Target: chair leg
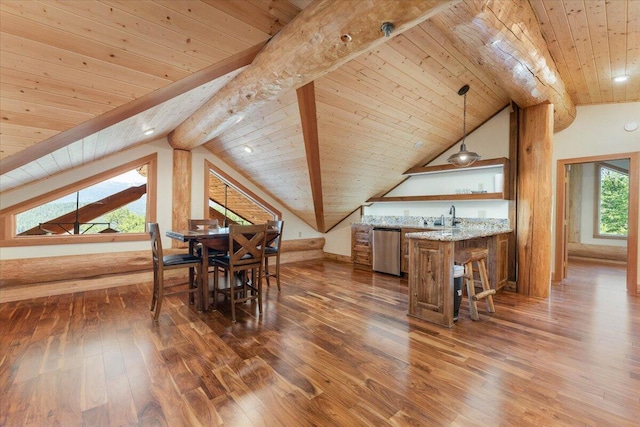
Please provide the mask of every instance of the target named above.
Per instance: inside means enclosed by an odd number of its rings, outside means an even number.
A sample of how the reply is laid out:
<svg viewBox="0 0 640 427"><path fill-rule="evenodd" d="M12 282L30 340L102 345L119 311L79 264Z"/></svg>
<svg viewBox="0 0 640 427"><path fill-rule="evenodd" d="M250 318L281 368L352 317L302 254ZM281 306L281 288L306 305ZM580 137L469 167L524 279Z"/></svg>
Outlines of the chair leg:
<svg viewBox="0 0 640 427"><path fill-rule="evenodd" d="M235 287L235 274L229 274L230 279L229 280L229 288L230 298L232 317L232 322L236 324L235 303L235 294L236 296Z"/></svg>
<svg viewBox="0 0 640 427"><path fill-rule="evenodd" d="M154 265L153 287L152 294L152 299L150 309L153 312L155 308L157 302L158 288L158 274L156 269Z"/></svg>
<svg viewBox="0 0 640 427"><path fill-rule="evenodd" d="M266 280L268 288L269 286L270 288L270 283L269 279L270 275L269 270L269 266L268 261L269 257L264 257L264 276Z"/></svg>
<svg viewBox="0 0 640 427"><path fill-rule="evenodd" d="M470 315L471 319L476 321L479 320L479 316L478 312L477 303L473 298L475 291L473 273L472 262L465 263L465 278L467 290L467 294L469 303L469 307Z"/></svg>
<svg viewBox="0 0 640 427"><path fill-rule="evenodd" d="M200 264L196 269L195 273L197 274L197 283L193 283L198 287L195 291L197 295L196 301L198 310L199 312L203 312L205 309L205 301L204 299L206 295L205 288L208 292L208 269L206 273L202 271ZM190 295L194 295L191 292Z"/></svg>
<svg viewBox="0 0 640 427"><path fill-rule="evenodd" d="M280 264L279 253L278 256L276 258L276 267L275 265L276 271L277 288L280 292L281 289L280 274Z"/></svg>
<svg viewBox="0 0 640 427"><path fill-rule="evenodd" d="M189 288L190 290L195 288L196 286L195 282L196 278L195 275L195 271L193 267L189 267ZM194 304L194 296L192 292L190 292L189 295L189 304L192 305Z"/></svg>
<svg viewBox="0 0 640 427"><path fill-rule="evenodd" d="M162 305L164 294L164 277L160 275L159 274L158 281L158 287L157 298L155 306L155 308L153 311L153 319L157 322L158 320Z"/></svg>
<svg viewBox="0 0 640 427"><path fill-rule="evenodd" d="M258 310L259 314L262 314L262 281L259 276L261 276L263 272L259 271L258 272L258 279L256 284L257 286L257 293L258 293L257 297L258 301ZM253 272L254 276L256 275L255 269Z"/></svg>
<svg viewBox="0 0 640 427"><path fill-rule="evenodd" d="M213 295L213 310L216 311L217 307L217 303L219 284L219 273L217 268L215 268L214 270L214 274Z"/></svg>

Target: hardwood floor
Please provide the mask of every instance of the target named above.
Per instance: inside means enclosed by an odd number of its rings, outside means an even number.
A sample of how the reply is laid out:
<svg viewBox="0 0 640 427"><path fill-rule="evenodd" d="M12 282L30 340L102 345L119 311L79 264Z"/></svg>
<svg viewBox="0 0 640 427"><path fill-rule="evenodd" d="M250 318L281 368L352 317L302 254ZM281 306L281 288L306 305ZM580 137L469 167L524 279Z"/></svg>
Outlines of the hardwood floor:
<svg viewBox="0 0 640 427"><path fill-rule="evenodd" d="M197 314L182 295L168 298L156 326L149 313L150 283L0 304L0 426L50 425L71 426L163 425L180 426L214 425L237 426L371 426L394 425L428 426L451 425L478 426L508 425L527 426L632 426L640 420L640 298L625 294L624 269L573 263L566 283L554 286L548 300L533 299L506 292L495 295L496 314L489 316L480 303L481 321L471 322L465 300L457 323L451 330L407 317L406 279L354 270L347 264L327 260L282 265L282 292L273 286L265 292L263 317L256 318L251 304L238 305L238 324L232 324L226 303L220 312Z"/></svg>

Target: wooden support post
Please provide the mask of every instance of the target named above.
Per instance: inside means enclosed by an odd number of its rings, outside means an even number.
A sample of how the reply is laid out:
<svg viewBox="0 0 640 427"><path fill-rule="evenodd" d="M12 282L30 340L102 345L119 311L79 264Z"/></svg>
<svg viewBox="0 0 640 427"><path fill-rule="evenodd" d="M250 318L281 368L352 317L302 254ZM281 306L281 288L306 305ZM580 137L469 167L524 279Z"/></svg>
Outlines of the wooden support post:
<svg viewBox="0 0 640 427"><path fill-rule="evenodd" d="M520 125L520 142L518 150L517 217L518 292L531 296L545 298L549 296L551 273L551 213L552 187L551 183L553 120L553 104L540 104L523 110Z"/></svg>
<svg viewBox="0 0 640 427"><path fill-rule="evenodd" d="M172 228L178 230L188 228L188 219L190 218L191 204L191 187L192 165L192 153L189 151L174 149L173 156L172 217ZM186 247L186 244L172 238L172 247Z"/></svg>
<svg viewBox="0 0 640 427"><path fill-rule="evenodd" d="M505 173L504 179L508 184L509 191L508 198L508 213L509 223L516 232L509 235L508 242L508 281L512 283L517 283L517 232L516 228L517 222L517 185L518 163L519 127L521 112L520 108L512 101L511 108L509 130L509 154L510 164L508 177Z"/></svg>

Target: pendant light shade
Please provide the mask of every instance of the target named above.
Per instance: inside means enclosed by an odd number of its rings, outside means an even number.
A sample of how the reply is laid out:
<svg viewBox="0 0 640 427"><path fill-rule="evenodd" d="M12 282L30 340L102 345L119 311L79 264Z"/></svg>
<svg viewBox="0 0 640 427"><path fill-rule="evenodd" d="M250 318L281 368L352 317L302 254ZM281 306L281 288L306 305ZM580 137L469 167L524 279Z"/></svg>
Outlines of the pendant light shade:
<svg viewBox="0 0 640 427"><path fill-rule="evenodd" d="M465 142L466 136L466 95L469 89L469 85L465 85L458 91L458 95L464 96L463 131L463 136L462 141L459 152L452 155L446 160L454 166L461 167L465 167L469 166L482 157L477 154L478 153L467 151Z"/></svg>

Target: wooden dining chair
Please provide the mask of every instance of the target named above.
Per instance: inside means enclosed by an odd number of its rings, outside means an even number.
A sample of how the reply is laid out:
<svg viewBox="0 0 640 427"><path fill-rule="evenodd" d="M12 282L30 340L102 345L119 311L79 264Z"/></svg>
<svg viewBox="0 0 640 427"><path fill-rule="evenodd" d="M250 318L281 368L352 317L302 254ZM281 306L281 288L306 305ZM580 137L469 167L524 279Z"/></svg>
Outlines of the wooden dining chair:
<svg viewBox="0 0 640 427"><path fill-rule="evenodd" d="M236 323L236 316L235 307L237 303L258 300L258 312L262 314L262 270L267 232L267 225L229 225L229 255L213 258L213 265L226 270L224 287L220 288L219 274L214 273L213 305L216 310L219 296L220 292L230 299L232 317L232 321Z"/></svg>
<svg viewBox="0 0 640 427"><path fill-rule="evenodd" d="M199 229L219 228L219 223L218 219L188 219L188 228L192 231L196 231ZM209 266L213 268L213 258L226 255L228 253L224 250L209 247L208 250ZM193 249L194 254L200 257L202 256L202 244L196 244ZM215 268L208 269L206 277L203 277L204 283L208 285L208 274L214 273ZM194 281L194 278L190 277L190 281Z"/></svg>
<svg viewBox="0 0 640 427"><path fill-rule="evenodd" d="M272 229L277 231L277 237L269 242L265 248L264 271L264 277L267 282L267 286L270 287L269 277L276 277L277 287L279 291L281 289L280 278L280 247L283 229L283 225L284 221L280 220L267 220L267 228ZM269 269L269 258L275 258L275 272L271 273Z"/></svg>
<svg viewBox="0 0 640 427"><path fill-rule="evenodd" d="M203 309L202 300L203 293L201 267L202 262L201 258L191 253L164 255L159 227L158 223L149 223L148 228L151 240L152 252L153 272L154 276L151 309L155 321L159 320L158 319L164 297L176 294L189 293L189 303L193 305L195 293L199 311ZM195 271L195 275L198 279L189 281L185 290L185 283L180 283L176 284L165 280L165 271L170 270L179 269L181 268L188 268Z"/></svg>

